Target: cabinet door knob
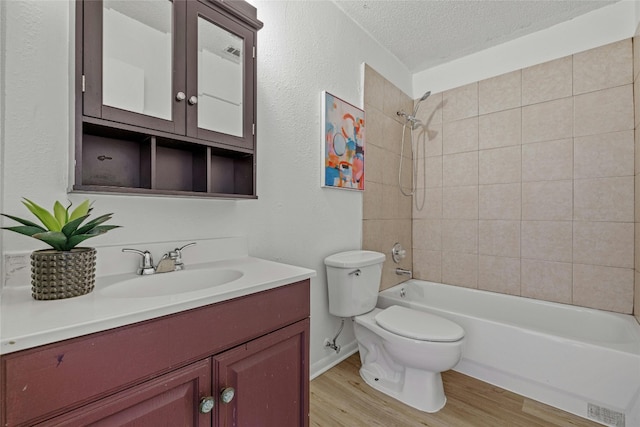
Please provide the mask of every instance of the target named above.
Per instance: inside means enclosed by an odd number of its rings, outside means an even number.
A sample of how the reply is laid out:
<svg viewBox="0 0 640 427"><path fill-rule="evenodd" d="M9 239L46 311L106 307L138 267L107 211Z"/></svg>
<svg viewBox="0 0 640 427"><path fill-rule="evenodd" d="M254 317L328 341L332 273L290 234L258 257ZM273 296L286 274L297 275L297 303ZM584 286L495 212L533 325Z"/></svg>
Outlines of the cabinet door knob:
<svg viewBox="0 0 640 427"><path fill-rule="evenodd" d="M227 387L222 390L220 394L221 400L224 403L230 403L233 399L235 395L235 389L232 387Z"/></svg>
<svg viewBox="0 0 640 427"><path fill-rule="evenodd" d="M191 96L188 101L190 105L194 105L197 104L198 100L199 99L195 96Z"/></svg>
<svg viewBox="0 0 640 427"><path fill-rule="evenodd" d="M199 409L200 413L205 414L211 412L215 405L215 400L213 396L206 396L208 397L203 397L200 401Z"/></svg>
<svg viewBox="0 0 640 427"><path fill-rule="evenodd" d="M176 95L176 100L180 102L181 101L182 101L187 98L186 97L185 93L181 92L178 92Z"/></svg>

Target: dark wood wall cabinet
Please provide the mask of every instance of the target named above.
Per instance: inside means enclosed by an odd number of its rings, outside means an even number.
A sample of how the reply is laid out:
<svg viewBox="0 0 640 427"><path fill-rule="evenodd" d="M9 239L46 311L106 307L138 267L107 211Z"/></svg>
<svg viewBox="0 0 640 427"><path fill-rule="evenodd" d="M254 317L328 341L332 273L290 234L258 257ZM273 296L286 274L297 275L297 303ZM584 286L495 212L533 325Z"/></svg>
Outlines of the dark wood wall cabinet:
<svg viewBox="0 0 640 427"><path fill-rule="evenodd" d="M257 20L256 8L241 0L164 0L150 1L86 0L76 2L76 100L75 191L131 193L182 196L256 198L256 34L263 24Z"/></svg>
<svg viewBox="0 0 640 427"><path fill-rule="evenodd" d="M2 375L1 426L201 426L305 427L309 425L309 279L263 292L184 312L3 356L1 360Z"/></svg>

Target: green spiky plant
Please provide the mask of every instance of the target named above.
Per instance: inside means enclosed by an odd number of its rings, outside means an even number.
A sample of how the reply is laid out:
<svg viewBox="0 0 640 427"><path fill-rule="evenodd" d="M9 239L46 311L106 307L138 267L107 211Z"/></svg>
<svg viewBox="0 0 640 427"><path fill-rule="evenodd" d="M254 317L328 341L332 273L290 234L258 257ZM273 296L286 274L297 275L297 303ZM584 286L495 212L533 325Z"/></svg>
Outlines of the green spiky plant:
<svg viewBox="0 0 640 427"><path fill-rule="evenodd" d="M1 228L32 237L42 241L59 251L70 251L86 239L98 236L121 226L113 225L101 225L112 218L112 213L103 215L92 220L83 225L82 224L90 215L92 205L87 198L71 212L72 202L65 208L60 202L56 201L52 212L48 211L25 197L22 202L40 221L42 225L37 224L29 220L6 214L1 215L23 224L19 226L5 227Z"/></svg>

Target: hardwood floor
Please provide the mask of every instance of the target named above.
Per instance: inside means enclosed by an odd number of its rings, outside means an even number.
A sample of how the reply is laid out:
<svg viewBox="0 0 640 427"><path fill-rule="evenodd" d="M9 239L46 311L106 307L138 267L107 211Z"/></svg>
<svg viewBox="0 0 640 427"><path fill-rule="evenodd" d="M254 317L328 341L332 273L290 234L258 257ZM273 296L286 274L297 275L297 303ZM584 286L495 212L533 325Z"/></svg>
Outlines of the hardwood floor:
<svg viewBox="0 0 640 427"><path fill-rule="evenodd" d="M446 407L434 414L428 414L405 405L368 386L361 378L358 372L360 365L359 354L355 353L343 362L313 380L310 385L310 426L315 427L332 427L337 426L356 427L360 426L401 427L423 426L444 427L525 427L577 426L584 427L601 425L584 419L453 371L443 373L443 380L447 402Z"/></svg>

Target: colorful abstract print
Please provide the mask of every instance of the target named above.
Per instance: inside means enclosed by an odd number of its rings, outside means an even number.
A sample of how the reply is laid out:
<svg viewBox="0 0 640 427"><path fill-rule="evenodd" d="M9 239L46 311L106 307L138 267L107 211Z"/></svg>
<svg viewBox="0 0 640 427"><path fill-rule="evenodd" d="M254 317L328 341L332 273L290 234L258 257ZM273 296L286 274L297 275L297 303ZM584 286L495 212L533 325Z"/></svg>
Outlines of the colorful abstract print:
<svg viewBox="0 0 640 427"><path fill-rule="evenodd" d="M365 128L364 111L357 108L326 92L325 107L325 186L364 190L364 142Z"/></svg>

